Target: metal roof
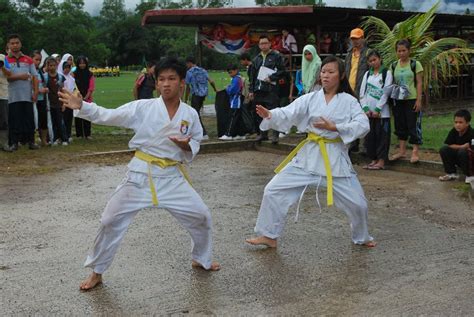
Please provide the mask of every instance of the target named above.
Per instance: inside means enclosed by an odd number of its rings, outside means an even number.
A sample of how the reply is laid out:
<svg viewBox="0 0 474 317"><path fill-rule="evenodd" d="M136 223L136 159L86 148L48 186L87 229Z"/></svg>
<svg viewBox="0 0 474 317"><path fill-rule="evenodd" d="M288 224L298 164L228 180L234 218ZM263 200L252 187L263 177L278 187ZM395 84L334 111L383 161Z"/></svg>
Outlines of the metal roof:
<svg viewBox="0 0 474 317"><path fill-rule="evenodd" d="M182 9L166 9L146 11L142 19L142 25L157 24L162 25L189 26L210 25L218 23L227 23L235 25L252 24L253 28L264 27L310 27L321 26L335 31L342 30L359 25L364 16L374 16L383 20L390 26L420 12L412 12L392 10L380 10L353 8L306 6L281 6L279 7L250 7L228 8ZM451 28L462 28L474 29L474 15L436 14L434 27Z"/></svg>

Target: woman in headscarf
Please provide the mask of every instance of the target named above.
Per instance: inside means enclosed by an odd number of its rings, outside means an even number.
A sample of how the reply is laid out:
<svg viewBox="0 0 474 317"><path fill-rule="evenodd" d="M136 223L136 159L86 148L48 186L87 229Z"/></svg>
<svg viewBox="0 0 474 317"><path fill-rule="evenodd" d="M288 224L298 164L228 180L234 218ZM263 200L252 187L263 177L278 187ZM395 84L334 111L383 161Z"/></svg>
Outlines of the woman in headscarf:
<svg viewBox="0 0 474 317"><path fill-rule="evenodd" d="M73 92L75 88L75 80L72 74L73 68L73 57L70 53L65 53L62 57L58 65L58 73L64 76L65 79L64 84L64 88L71 92ZM70 108L64 108L63 113L63 119L66 131L66 135L67 139L66 141L70 143L72 141L71 132L72 130L73 112Z"/></svg>
<svg viewBox="0 0 474 317"><path fill-rule="evenodd" d="M303 94L304 94L320 90L320 86L321 85L317 84L319 77L320 70L322 62L316 51L316 48L312 45L306 45L303 49L302 66L301 70L302 76L303 90Z"/></svg>
<svg viewBox="0 0 474 317"><path fill-rule="evenodd" d="M77 67L74 73L77 88L82 96L84 101L89 102L93 101L92 93L93 94L95 87L95 79L92 72L90 71L87 57L83 56L78 56L76 63ZM87 120L76 117L75 119L76 137L82 137L87 139L91 139L91 122Z"/></svg>

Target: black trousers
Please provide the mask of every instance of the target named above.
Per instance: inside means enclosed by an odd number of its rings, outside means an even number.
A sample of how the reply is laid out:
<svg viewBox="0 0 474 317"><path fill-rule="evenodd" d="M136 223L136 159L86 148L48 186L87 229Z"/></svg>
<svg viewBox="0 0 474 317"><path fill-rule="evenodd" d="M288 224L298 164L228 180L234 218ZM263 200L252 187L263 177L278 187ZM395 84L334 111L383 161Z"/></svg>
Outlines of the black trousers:
<svg viewBox="0 0 474 317"><path fill-rule="evenodd" d="M229 136L234 137L238 135L240 136L244 136L246 134L245 129L243 125L242 118L242 111L240 108L232 109L231 108L231 112L232 112L228 128L225 135Z"/></svg>
<svg viewBox="0 0 474 317"><path fill-rule="evenodd" d="M34 143L34 139L35 125L34 118L33 103L31 102L21 101L23 102L19 102L9 103L8 108L8 117L9 139L9 145L17 144L18 142L27 143Z"/></svg>
<svg viewBox="0 0 474 317"><path fill-rule="evenodd" d="M65 129L65 127L63 119L63 113L60 108L51 107L50 110L52 124L53 130L53 141L55 141L59 139L63 142L67 142L68 141Z"/></svg>
<svg viewBox="0 0 474 317"><path fill-rule="evenodd" d="M365 145L367 156L372 160L380 160L378 159L388 160L388 156L390 144L390 139L391 129L390 118L369 118L370 127L370 131L365 138Z"/></svg>
<svg viewBox="0 0 474 317"><path fill-rule="evenodd" d="M201 125L203 129L203 135L207 135L207 132L203 124L200 112L203 106L204 101L206 97L207 96L200 96L192 95L191 100L191 107L192 107L197 111Z"/></svg>
<svg viewBox="0 0 474 317"><path fill-rule="evenodd" d="M468 153L466 149L460 149L456 150L451 148L447 145L444 145L439 151L443 164L444 169L447 174L451 174L457 172L456 166L460 167L464 175L469 176L469 162Z"/></svg>
<svg viewBox="0 0 474 317"><path fill-rule="evenodd" d="M256 91L254 94L254 100L253 104L256 106L257 105L261 105L266 108L270 110L279 107L280 101L278 96L276 93L270 92ZM260 131L259 126L262 120L261 116L256 115L256 126L262 135L267 136L268 132L266 131ZM280 132L276 131L272 131L275 138L277 138Z"/></svg>
<svg viewBox="0 0 474 317"><path fill-rule="evenodd" d="M76 136L79 137L87 137L91 136L91 122L87 120L80 118L76 117L75 120L75 124Z"/></svg>
<svg viewBox="0 0 474 317"><path fill-rule="evenodd" d="M63 118L65 126L65 130L67 139L66 142L71 136L72 127L73 117L73 110L69 108L66 108L63 113Z"/></svg>
<svg viewBox="0 0 474 317"><path fill-rule="evenodd" d="M415 144L419 145L423 143L422 140L422 133L421 124L422 112L416 112L413 110L416 100L394 100L393 113L394 117L395 131L395 135L401 140L405 141L409 140L409 144Z"/></svg>
<svg viewBox="0 0 474 317"><path fill-rule="evenodd" d="M38 129L42 129L43 130L48 129L47 114L47 104L46 100L40 100L42 101L37 101L36 104L38 115Z"/></svg>

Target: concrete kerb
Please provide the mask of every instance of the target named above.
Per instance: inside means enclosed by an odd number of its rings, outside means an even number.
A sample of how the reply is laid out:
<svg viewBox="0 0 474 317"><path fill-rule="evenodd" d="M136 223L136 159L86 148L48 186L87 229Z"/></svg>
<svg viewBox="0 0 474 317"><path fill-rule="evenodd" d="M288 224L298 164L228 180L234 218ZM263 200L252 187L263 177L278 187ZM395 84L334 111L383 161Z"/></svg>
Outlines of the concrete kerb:
<svg viewBox="0 0 474 317"><path fill-rule="evenodd" d="M201 143L200 153L204 154L237 151L253 150L285 155L289 153L296 146L292 144L281 143L274 145L269 142L258 143L254 140L238 140L240 141L210 142ZM430 176L438 176L444 173L441 162L427 161L420 160L417 164L412 164L407 160L400 160L395 162L389 162L386 166L387 169L401 172L418 174ZM124 150L121 151L97 152L79 155L79 157L86 157L106 155L112 155L133 153L133 150ZM357 153L351 154L351 158L354 164L362 164L366 162L367 158Z"/></svg>

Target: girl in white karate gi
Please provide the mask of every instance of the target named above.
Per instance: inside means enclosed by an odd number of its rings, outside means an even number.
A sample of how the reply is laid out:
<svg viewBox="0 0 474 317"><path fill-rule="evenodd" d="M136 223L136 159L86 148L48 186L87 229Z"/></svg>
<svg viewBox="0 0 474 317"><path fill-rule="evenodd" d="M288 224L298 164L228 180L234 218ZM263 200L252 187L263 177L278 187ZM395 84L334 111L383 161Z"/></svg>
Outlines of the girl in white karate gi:
<svg viewBox="0 0 474 317"><path fill-rule="evenodd" d="M93 273L79 285L82 290L89 290L102 282L102 274L110 265L130 223L139 210L154 206L168 210L190 234L192 239L192 266L211 270L220 270L220 264L211 261L212 253L212 227L211 216L208 208L190 184L181 162L190 162L198 152L203 133L197 112L186 104L180 101L180 93L183 88L186 69L185 64L171 58L161 61L156 67L157 89L161 94L160 98L133 101L116 109L108 109L83 101L81 97L64 91L59 95L65 106L74 109L79 109L78 116L98 124L126 127L134 130L135 134L129 143L129 147L136 150L135 156L129 164L127 174L110 199L101 217L101 224L91 252L84 265L93 269Z"/></svg>
<svg viewBox="0 0 474 317"><path fill-rule="evenodd" d="M369 130L369 122L358 101L354 96L345 75L343 61L333 56L329 56L322 63L321 74L322 90L303 95L286 107L269 110L257 104L257 113L264 119L259 127L263 130L274 129L280 131L289 130L294 124L299 130L308 132L308 138L302 142L276 170L277 175L266 185L255 229L257 237L245 240L250 244L276 247L278 238L283 231L289 207L301 198L307 186L327 187L327 203L343 210L349 218L353 243L373 247L375 243L367 230L367 202L362 188L359 182L348 155L348 145L353 141L366 135Z"/></svg>

